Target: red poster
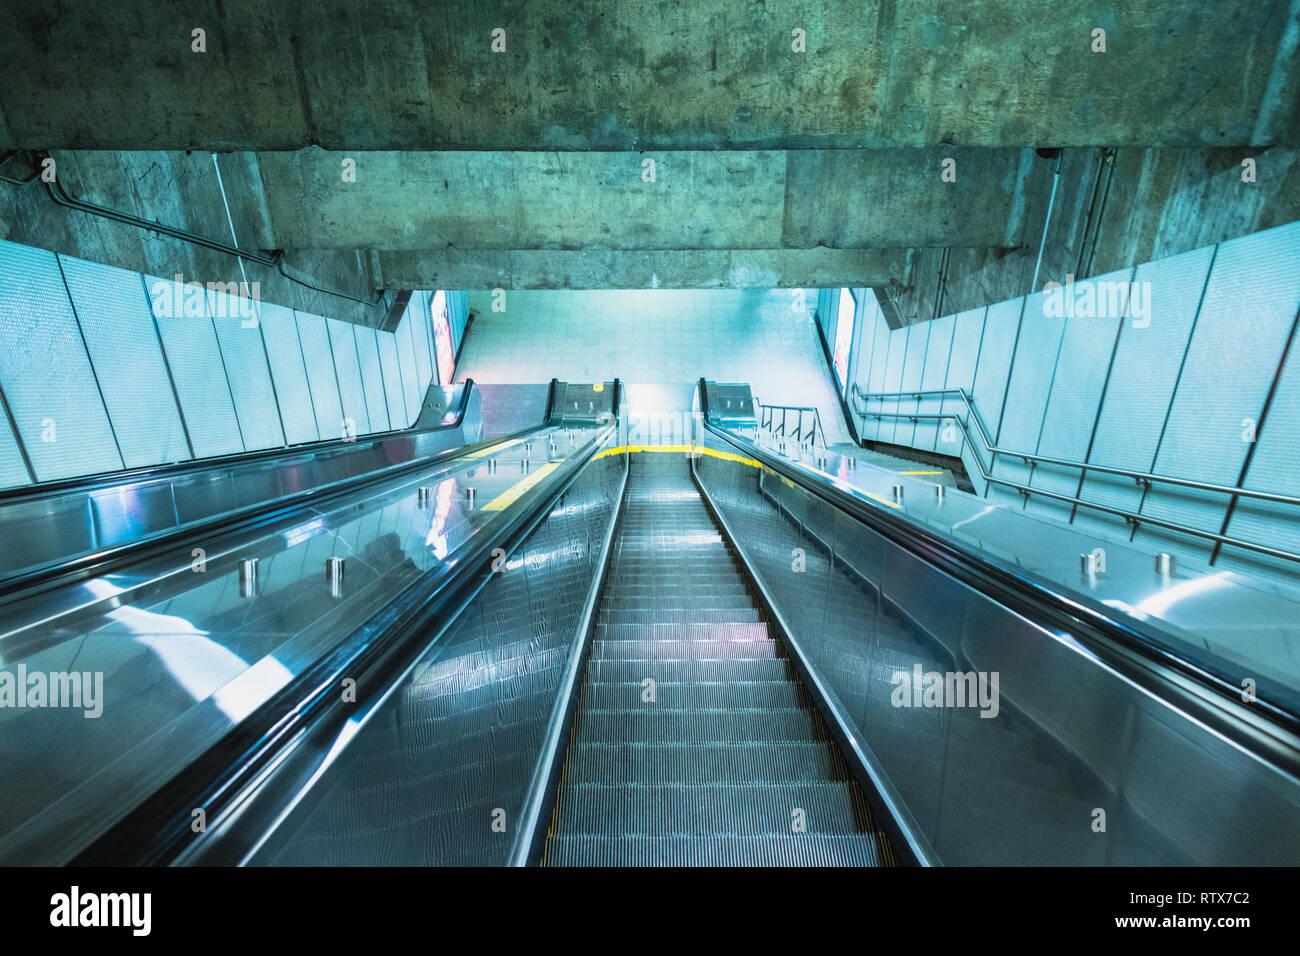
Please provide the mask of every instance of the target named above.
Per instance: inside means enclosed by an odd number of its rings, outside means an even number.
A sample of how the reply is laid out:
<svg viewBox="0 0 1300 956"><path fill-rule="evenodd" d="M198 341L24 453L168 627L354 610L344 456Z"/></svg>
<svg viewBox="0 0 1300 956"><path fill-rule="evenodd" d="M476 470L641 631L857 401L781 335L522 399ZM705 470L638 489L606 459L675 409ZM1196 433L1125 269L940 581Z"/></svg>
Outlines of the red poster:
<svg viewBox="0 0 1300 956"><path fill-rule="evenodd" d="M430 306L433 323L435 352L438 372L438 381L441 386L451 384L454 368L454 354L445 292L439 290L431 297Z"/></svg>

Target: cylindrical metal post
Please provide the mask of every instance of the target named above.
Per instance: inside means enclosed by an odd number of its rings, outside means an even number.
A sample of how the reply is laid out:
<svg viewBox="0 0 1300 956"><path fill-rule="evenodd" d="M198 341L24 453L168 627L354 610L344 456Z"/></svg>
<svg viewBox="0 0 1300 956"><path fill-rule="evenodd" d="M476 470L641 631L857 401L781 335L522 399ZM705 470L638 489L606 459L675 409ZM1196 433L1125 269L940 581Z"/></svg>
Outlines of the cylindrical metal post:
<svg viewBox="0 0 1300 956"><path fill-rule="evenodd" d="M342 596L343 590L345 559L341 557L331 557L326 560L325 566L327 580L331 596L337 598Z"/></svg>
<svg viewBox="0 0 1300 956"><path fill-rule="evenodd" d="M258 570L258 558L246 558L240 560L239 567L240 595L249 599L257 594Z"/></svg>

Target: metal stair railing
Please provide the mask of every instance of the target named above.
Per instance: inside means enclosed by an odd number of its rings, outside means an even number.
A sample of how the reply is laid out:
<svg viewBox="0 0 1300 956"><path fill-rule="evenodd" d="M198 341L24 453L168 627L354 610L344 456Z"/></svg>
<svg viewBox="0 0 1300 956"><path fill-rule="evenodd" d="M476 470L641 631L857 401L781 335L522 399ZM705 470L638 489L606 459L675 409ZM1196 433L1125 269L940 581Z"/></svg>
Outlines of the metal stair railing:
<svg viewBox="0 0 1300 956"><path fill-rule="evenodd" d="M853 412L863 419L903 419L914 423L924 421L951 422L960 429L966 443L970 445L973 459L982 479L989 483L1016 489L1024 497L1036 495L1118 516L1134 527L1147 524L1299 563L1300 554L1099 503L1030 486L992 473L993 463L997 455L1018 459L1029 466L1040 464L1079 470L1081 477L1090 472L1129 478L1146 491L1156 484L1193 489L1228 496L1230 508L1238 497L1300 507L1300 498L1283 494L1041 455L999 447L994 444L971 396L961 388L866 393L855 383L851 390ZM919 404L924 398L960 398L966 415L919 413ZM871 402L914 400L918 402L918 411L869 410ZM982 449L988 455L989 465L985 465ZM972 433L972 422L979 440Z"/></svg>
<svg viewBox="0 0 1300 956"><path fill-rule="evenodd" d="M776 439L789 439L801 445L828 447L820 419L819 411L816 407L785 405L766 405L755 399L755 403L759 410L759 428L766 431Z"/></svg>

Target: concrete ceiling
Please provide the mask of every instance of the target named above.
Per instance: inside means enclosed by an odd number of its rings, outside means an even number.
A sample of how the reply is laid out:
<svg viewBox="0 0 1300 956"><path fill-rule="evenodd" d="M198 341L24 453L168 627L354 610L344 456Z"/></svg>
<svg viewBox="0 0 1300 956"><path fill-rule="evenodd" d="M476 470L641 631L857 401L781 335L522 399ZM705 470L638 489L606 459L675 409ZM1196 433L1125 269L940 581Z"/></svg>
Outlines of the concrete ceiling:
<svg viewBox="0 0 1300 956"><path fill-rule="evenodd" d="M1300 77L1300 0L1171 0L1110 4L1037 0L1029 17L1023 0L739 0L556 2L369 0L203 0L188 4L124 1L7 5L0 17L0 144L16 177L47 149L68 189L82 199L249 249L282 250L298 271L364 300L380 288L681 288L859 285L911 287L919 250L955 249L980 266L1038 249L1052 192L1055 146L1082 157L1180 154L1179 168L1215 170L1213 182L1167 185L1142 173L1115 184L1140 231L1200 220L1235 187L1225 170L1270 146L1283 182L1267 185L1268 196L1291 195ZM0 184L0 236L146 271L230 271L233 260L125 225L52 206L38 184L26 189ZM1078 216L1061 227L1086 235L1102 176L1096 160L1066 164L1087 174L1067 183ZM330 310L328 297L311 306L368 322L351 304ZM1223 220L1240 229L1260 218L1250 210ZM492 51L497 29L505 31L505 51Z"/></svg>
<svg viewBox="0 0 1300 956"><path fill-rule="evenodd" d="M6 62L0 148L227 149L424 149L625 150L866 148L1076 146L1271 146L1288 141L1297 87L1293 3L1269 0L1158 0L1110 4L1054 0L710 0L518 2L514 0L221 0L160 4L155 0L6 5L0 16L0 62ZM195 29L205 30L206 52L193 52ZM1105 52L1094 52L1094 30L1105 30ZM493 30L504 30L504 51L493 52ZM796 52L796 30L803 31L804 52Z"/></svg>

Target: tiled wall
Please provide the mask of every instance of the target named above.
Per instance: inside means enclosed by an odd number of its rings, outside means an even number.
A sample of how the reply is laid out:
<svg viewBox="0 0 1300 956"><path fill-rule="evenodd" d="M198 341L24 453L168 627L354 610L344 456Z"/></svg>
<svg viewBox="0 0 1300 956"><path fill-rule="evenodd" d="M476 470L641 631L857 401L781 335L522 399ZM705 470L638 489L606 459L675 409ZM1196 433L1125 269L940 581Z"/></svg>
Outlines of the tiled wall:
<svg viewBox="0 0 1300 956"><path fill-rule="evenodd" d="M0 419L0 488L343 437L345 427L356 436L410 425L433 374L428 292L416 292L395 333L382 332L264 302L255 304L219 290L190 290L171 279L148 276L8 242L0 242L0 388L4 407ZM464 293L447 293L454 345L464 330Z"/></svg>
<svg viewBox="0 0 1300 956"><path fill-rule="evenodd" d="M488 383L548 382L552 377L574 382L604 381L617 377L630 384L692 383L703 377L722 382L750 383L758 399L769 404L817 406L829 443L847 440L842 414L811 317L816 295L798 290L638 290L630 291L507 291L503 311L493 311L493 294L470 292L469 302L476 315L456 376Z"/></svg>
<svg viewBox="0 0 1300 956"><path fill-rule="evenodd" d="M1120 284L1126 291L1117 308L1095 306L1089 314L1057 315L1047 291L891 331L876 309L861 310L851 376L864 393L886 393L912 389L963 388L970 393L995 445L1006 450L1300 496L1300 343L1295 342L1300 296L1300 228L1297 222L1087 281ZM859 418L863 438L962 456L977 490L991 499L1221 566L1268 572L1295 579L1300 565L1143 524L1132 529L1123 518L1031 493L1039 489L1300 553L1300 508L1259 502L1156 484L1146 491L1135 480L1044 465L946 440L940 422L927 427L902 420ZM959 399L891 399L872 408L958 416L963 411ZM979 463L994 476L1030 485L1030 495L981 480Z"/></svg>

